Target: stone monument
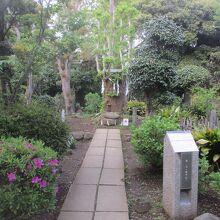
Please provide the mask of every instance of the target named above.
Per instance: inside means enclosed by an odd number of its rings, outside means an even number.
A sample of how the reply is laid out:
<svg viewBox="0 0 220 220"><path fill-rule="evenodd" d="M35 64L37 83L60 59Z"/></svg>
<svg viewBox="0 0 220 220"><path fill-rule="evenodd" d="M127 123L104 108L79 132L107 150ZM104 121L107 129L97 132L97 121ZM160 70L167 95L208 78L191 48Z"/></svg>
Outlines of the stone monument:
<svg viewBox="0 0 220 220"><path fill-rule="evenodd" d="M137 109L138 108L134 107L132 109L132 122L135 126L136 125L137 117Z"/></svg>
<svg viewBox="0 0 220 220"><path fill-rule="evenodd" d="M164 142L163 170L163 206L168 215L173 219L178 220L189 220L195 218L197 215L197 205L198 183L198 159L199 153L198 148L190 132L182 131L175 132L167 132Z"/></svg>
<svg viewBox="0 0 220 220"><path fill-rule="evenodd" d="M215 110L211 110L209 116L209 128L217 128L218 126L218 119L217 112Z"/></svg>

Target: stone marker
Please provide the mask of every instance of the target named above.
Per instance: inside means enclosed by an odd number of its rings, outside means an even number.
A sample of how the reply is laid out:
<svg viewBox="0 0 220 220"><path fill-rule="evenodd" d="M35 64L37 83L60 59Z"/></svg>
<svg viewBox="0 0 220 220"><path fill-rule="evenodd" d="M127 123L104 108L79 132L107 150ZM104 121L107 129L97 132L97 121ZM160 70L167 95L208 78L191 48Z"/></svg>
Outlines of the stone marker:
<svg viewBox="0 0 220 220"><path fill-rule="evenodd" d="M194 220L220 220L220 218L214 215L209 213L204 213L206 214L203 214L195 218Z"/></svg>
<svg viewBox="0 0 220 220"><path fill-rule="evenodd" d="M136 125L137 117L137 108L135 107L133 108L132 109L132 122L135 126Z"/></svg>
<svg viewBox="0 0 220 220"><path fill-rule="evenodd" d="M218 126L218 121L217 112L215 110L211 110L211 111L209 115L209 128L217 128Z"/></svg>
<svg viewBox="0 0 220 220"><path fill-rule="evenodd" d="M175 132L167 132L164 142L163 170L163 206L165 210L169 215L172 219L179 220L185 220L192 219L197 216L197 205L198 183L198 157L199 153L198 148L190 132L180 131Z"/></svg>

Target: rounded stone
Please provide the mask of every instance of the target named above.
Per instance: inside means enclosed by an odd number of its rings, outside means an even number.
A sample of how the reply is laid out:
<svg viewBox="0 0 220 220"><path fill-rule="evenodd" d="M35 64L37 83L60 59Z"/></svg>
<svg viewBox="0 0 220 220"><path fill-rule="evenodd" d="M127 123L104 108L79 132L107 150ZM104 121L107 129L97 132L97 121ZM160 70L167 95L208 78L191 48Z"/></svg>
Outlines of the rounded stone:
<svg viewBox="0 0 220 220"><path fill-rule="evenodd" d="M205 213L193 219L196 220L220 220L220 218L212 214L208 213Z"/></svg>
<svg viewBox="0 0 220 220"><path fill-rule="evenodd" d="M102 121L102 125L112 126L116 126L118 123L117 124L117 119L103 118Z"/></svg>
<svg viewBox="0 0 220 220"><path fill-rule="evenodd" d="M93 138L93 133L89 132L85 132L84 134L84 138L85 140L89 140Z"/></svg>
<svg viewBox="0 0 220 220"><path fill-rule="evenodd" d="M141 202L142 203L137 203L134 207L135 211L138 213L143 214L149 212L149 211L151 208L151 204L148 202L145 203Z"/></svg>
<svg viewBox="0 0 220 220"><path fill-rule="evenodd" d="M81 131L77 132L72 132L73 137L78 141L83 139L84 137L84 132L79 132Z"/></svg>
<svg viewBox="0 0 220 220"><path fill-rule="evenodd" d="M105 112L103 115L104 118L113 119L119 119L120 117L120 115L118 113L114 112Z"/></svg>

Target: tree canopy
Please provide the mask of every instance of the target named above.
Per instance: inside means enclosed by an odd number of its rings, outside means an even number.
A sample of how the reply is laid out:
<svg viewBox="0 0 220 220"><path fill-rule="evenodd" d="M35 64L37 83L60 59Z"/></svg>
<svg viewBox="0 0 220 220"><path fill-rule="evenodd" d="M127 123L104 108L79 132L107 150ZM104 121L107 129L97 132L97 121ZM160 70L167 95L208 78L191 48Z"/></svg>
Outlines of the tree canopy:
<svg viewBox="0 0 220 220"><path fill-rule="evenodd" d="M89 91L101 91L101 83L105 88L104 96L106 106L114 105L118 106L126 97L128 90L127 78L129 78L131 95L139 94L152 97L157 93L168 91L176 86L180 96L180 86L175 82L177 74L185 73L181 76L190 80L200 72L203 78L209 71L209 86L218 85L220 78L219 48L220 44L220 2L216 0L160 0L156 1L150 0L59 0L55 1L49 0L2 0L0 10L0 62L1 98L5 104L9 105L13 102L25 99L28 104L34 96L47 95L56 96L62 93L67 107L66 110L72 112L76 102L84 103L83 98ZM120 111L124 108L124 104L120 106ZM183 86L188 88L193 84Z"/></svg>
<svg viewBox="0 0 220 220"><path fill-rule="evenodd" d="M150 112L152 107L151 101L152 97L158 92L162 92L164 90L168 90L171 86L174 80L176 74L176 70L175 65L178 59L178 49L182 46L184 41L182 29L176 25L173 21L165 17L160 17L150 21L144 25L143 34L143 41L138 47L135 55L132 61L128 72L130 85L131 90L135 93L143 92L147 96L148 104L148 109Z"/></svg>

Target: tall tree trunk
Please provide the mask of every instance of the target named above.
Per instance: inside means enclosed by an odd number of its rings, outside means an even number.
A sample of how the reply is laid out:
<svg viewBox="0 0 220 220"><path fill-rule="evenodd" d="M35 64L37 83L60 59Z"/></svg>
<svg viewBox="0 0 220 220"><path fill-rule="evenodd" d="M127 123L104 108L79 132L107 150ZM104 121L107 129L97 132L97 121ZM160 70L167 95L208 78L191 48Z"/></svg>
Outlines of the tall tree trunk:
<svg viewBox="0 0 220 220"><path fill-rule="evenodd" d="M119 52L121 64L121 68L124 69L124 65L122 64L124 63L123 60L123 55L122 50L121 48ZM124 20L120 19L120 26L121 30L123 26L123 21ZM120 42L121 44L123 39L122 38L122 34L120 37Z"/></svg>
<svg viewBox="0 0 220 220"><path fill-rule="evenodd" d="M113 88L113 86L112 82L108 79L105 80L104 83L105 88L104 93L105 107L105 111L108 112L117 112L121 113L124 109L126 102L125 96L126 86L126 81L124 78L121 80L119 80L118 84L119 94L116 96L109 96L110 93L115 92Z"/></svg>
<svg viewBox="0 0 220 220"><path fill-rule="evenodd" d="M132 39L130 35L129 38L128 45L129 43L128 52L128 58L130 61L131 57L132 45ZM131 20L129 16L128 23L129 29L130 31L131 25Z"/></svg>
<svg viewBox="0 0 220 220"><path fill-rule="evenodd" d="M109 3L110 9L109 9L111 17L112 17L112 24L116 23L115 22L115 0L109 0Z"/></svg>
<svg viewBox="0 0 220 220"><path fill-rule="evenodd" d="M105 111L110 112L122 112L124 108L126 99L125 100L126 82L124 78L123 78L117 82L117 91L118 92L114 91L114 84L111 80L111 68L115 68L118 69L119 65L115 66L113 64L107 65L105 66L103 62L103 69L105 73L103 78L104 84L104 91ZM122 50L118 51L113 51L114 45L114 38L111 37L108 33L106 29L103 31L105 32L106 46L105 43L103 49L105 49L107 45L108 50L107 55L111 57L119 56L121 62L121 66L120 67L123 69L123 57ZM109 8L110 18L109 29L112 33L114 36L115 30L115 26L114 28L115 22L115 4L116 0L109 0ZM114 93L112 92L119 93L116 95L115 93L115 96L113 96L109 95ZM120 23L121 28L123 24L121 19ZM120 37L120 41L122 41L122 37ZM103 60L105 58L104 54L103 56Z"/></svg>
<svg viewBox="0 0 220 220"><path fill-rule="evenodd" d="M16 41L20 41L21 37L21 34L18 27L14 26L13 28L16 34Z"/></svg>
<svg viewBox="0 0 220 220"><path fill-rule="evenodd" d="M95 56L96 66L97 72L99 73L101 69L100 67L99 56L99 52L97 52ZM97 39L98 41L96 46L97 50L100 50L100 43L99 39ZM100 23L98 20L98 30L100 30Z"/></svg>
<svg viewBox="0 0 220 220"><path fill-rule="evenodd" d="M73 103L72 91L71 90L70 81L71 77L70 74L71 68L70 70L71 64L71 60L72 59L68 58L62 60L61 58L57 58L57 61L59 73L61 80L62 85L62 89L65 105L65 109L67 114L70 114L74 112Z"/></svg>

